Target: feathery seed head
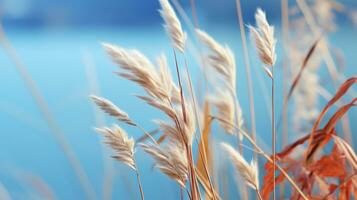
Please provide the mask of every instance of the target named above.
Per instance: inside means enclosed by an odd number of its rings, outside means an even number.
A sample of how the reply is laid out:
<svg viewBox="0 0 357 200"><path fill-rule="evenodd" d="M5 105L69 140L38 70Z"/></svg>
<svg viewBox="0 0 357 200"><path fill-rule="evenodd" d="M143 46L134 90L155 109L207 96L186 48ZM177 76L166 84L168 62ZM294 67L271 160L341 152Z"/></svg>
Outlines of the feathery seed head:
<svg viewBox="0 0 357 200"><path fill-rule="evenodd" d="M186 121L184 120L181 107L180 108L176 110L177 116L178 119L182 129L185 139L188 143L188 144L192 145L194 137L195 131L196 133L196 119L194 111L192 104L189 103L189 101L185 101L186 113Z"/></svg>
<svg viewBox="0 0 357 200"><path fill-rule="evenodd" d="M108 44L103 44L103 46L112 59L120 68L124 70L124 72L120 72L117 74L124 78L134 82L143 87L150 96L155 97L161 100L169 98L171 94L168 94L167 88L162 86L162 82L159 75L155 69L155 68L148 58L146 58L143 54L136 50L129 50L116 46Z"/></svg>
<svg viewBox="0 0 357 200"><path fill-rule="evenodd" d="M169 144L164 149L157 145L153 144L140 144L144 151L151 155L155 161L155 167L170 178L180 184L180 186L184 187L187 180L188 174L188 163L186 155L185 150L180 148L174 144Z"/></svg>
<svg viewBox="0 0 357 200"><path fill-rule="evenodd" d="M258 8L255 15L256 25L256 27L249 26L250 32L256 47L259 56L261 61L268 66L273 67L276 61L276 55L275 50L276 40L274 37L274 27L269 25L266 18L265 12Z"/></svg>
<svg viewBox="0 0 357 200"><path fill-rule="evenodd" d="M175 48L182 52L184 52L186 39L186 34L182 29L181 24L174 10L170 4L168 0L159 0L160 2L161 8L160 13L165 22L164 28L165 26L166 31L170 38L173 46Z"/></svg>
<svg viewBox="0 0 357 200"><path fill-rule="evenodd" d="M102 128L96 128L96 131L101 134L105 136L106 140L106 143L117 153L112 157L115 159L127 165L133 169L136 170L136 166L134 160L134 147L135 143L133 139L128 137L127 133L117 125L115 125L111 128L106 127Z"/></svg>
<svg viewBox="0 0 357 200"><path fill-rule="evenodd" d="M114 117L118 120L127 124L135 126L136 124L129 118L128 114L123 111L120 109L113 103L107 99L93 95L90 96L97 106L98 106L105 112L109 114L110 116Z"/></svg>
<svg viewBox="0 0 357 200"><path fill-rule="evenodd" d="M178 88L174 82L172 78L172 76L170 70L168 66L167 60L165 55L161 55L161 56L157 58L157 62L160 80L162 81L161 86L163 90L167 93L171 101L175 103L180 102L180 92Z"/></svg>
<svg viewBox="0 0 357 200"><path fill-rule="evenodd" d="M205 32L201 30L197 29L196 28L196 32L199 39L209 50L210 54L207 55L207 59L210 65L226 79L231 89L235 91L236 79L236 70L235 59L234 55L232 51L227 45L223 46L221 45Z"/></svg>
<svg viewBox="0 0 357 200"><path fill-rule="evenodd" d="M217 109L217 117L224 120L225 121L219 121L219 124L223 127L226 132L227 133L232 134L234 133L235 115L235 107L234 100L232 96L229 91L220 91L216 96L211 98L211 101L213 104ZM237 108L238 112L239 122L238 126L239 128L243 126L243 119L241 109L238 103L237 102L239 108Z"/></svg>
<svg viewBox="0 0 357 200"><path fill-rule="evenodd" d="M221 143L222 148L228 153L234 166L235 166L237 172L243 177L245 181L248 186L254 189L259 189L259 181L258 168L257 164L253 160L249 165L247 162L242 156L242 155L237 152L231 145L225 143Z"/></svg>

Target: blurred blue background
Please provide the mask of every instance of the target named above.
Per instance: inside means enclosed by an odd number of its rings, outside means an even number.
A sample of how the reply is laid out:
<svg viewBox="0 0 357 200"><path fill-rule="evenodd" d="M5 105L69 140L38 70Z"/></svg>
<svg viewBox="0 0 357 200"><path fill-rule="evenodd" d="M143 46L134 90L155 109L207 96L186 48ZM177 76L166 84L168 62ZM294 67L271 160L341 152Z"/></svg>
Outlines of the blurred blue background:
<svg viewBox="0 0 357 200"><path fill-rule="evenodd" d="M111 100L126 111L134 119L148 130L156 128L150 120L162 115L138 100L130 94L143 92L112 73L117 69L110 61L99 44L104 41L130 48L137 48L153 59L161 53L166 53L172 68L173 58L169 42L162 27L162 20L158 13L159 3L155 0L0 0L0 17L5 33L47 102L71 147L80 161L93 187L97 199L102 199L106 196L115 199L139 199L134 173L126 167L108 159L112 152L101 146L101 139L93 130L94 126L111 125L114 121L97 112L87 97L91 94L99 94ZM11 61L4 51L0 51L0 95L0 192L5 187L12 199L45 199L51 197L51 190L58 199L87 199L78 180L30 94ZM241 95L240 99L244 113L248 113L248 101L242 51L234 0L196 0L197 12L201 27L221 42L229 44L236 54L238 75L238 90ZM177 185L164 176L152 169L152 161L139 149L137 157L142 175L144 191L147 199L178 199L179 191ZM347 15L338 15L337 22L340 27L338 31L330 35L331 43L338 48L343 50L347 76L356 75L357 31ZM250 47L250 56L253 68L256 103L258 131L261 140L269 141L269 116L264 103L264 89L261 85L269 86L260 69L261 64L254 59L254 51ZM280 36L280 1L276 0L268 1L253 0L242 2L245 24L254 24L253 17L257 7L263 8L267 13L270 22L276 26L278 36ZM350 10L357 8L357 2L353 0L340 1ZM134 138L141 136L141 132L130 127L125 127ZM187 13L191 16L189 0L180 0ZM190 57L189 62L191 68L197 68L196 62ZM357 120L356 114L353 110L350 115L351 122ZM113 181L111 190L102 184ZM238 193L232 188L231 198ZM193 69L193 77L200 77ZM352 122L352 131L357 128ZM111 179L106 179L108 172ZM249 125L248 114L246 116Z"/></svg>

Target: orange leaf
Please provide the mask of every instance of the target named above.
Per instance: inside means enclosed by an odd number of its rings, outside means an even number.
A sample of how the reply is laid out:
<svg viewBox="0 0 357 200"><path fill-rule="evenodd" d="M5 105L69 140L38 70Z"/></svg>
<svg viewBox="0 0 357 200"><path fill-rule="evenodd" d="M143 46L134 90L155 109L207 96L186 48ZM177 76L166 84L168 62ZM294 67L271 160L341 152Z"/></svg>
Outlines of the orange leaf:
<svg viewBox="0 0 357 200"><path fill-rule="evenodd" d="M325 124L324 130L328 133L335 127L337 122L341 119L352 106L356 106L355 102L357 101L357 98L354 98L351 102L345 105L340 108L339 109L330 119L326 125Z"/></svg>
<svg viewBox="0 0 357 200"><path fill-rule="evenodd" d="M343 83L337 91L333 98L329 101L317 118L313 126L310 137L306 156L311 155L311 150L312 146L311 146L315 132L317 129L324 116L331 107L343 96L344 96L351 86L357 82L357 76L353 76L355 77L350 78ZM308 162L310 157L306 157L306 161Z"/></svg>
<svg viewBox="0 0 357 200"><path fill-rule="evenodd" d="M311 166L310 170L317 174L318 176L325 177L339 177L346 176L345 167L342 157L341 153L339 152L337 147L335 146L333 149L332 153L329 155L322 156L318 161Z"/></svg>
<svg viewBox="0 0 357 200"><path fill-rule="evenodd" d="M355 76L345 81L340 87L334 96L327 104L319 115L316 121L315 122L311 132L312 134L315 132L323 117L332 105L336 103L349 89L353 84L357 82L357 76Z"/></svg>

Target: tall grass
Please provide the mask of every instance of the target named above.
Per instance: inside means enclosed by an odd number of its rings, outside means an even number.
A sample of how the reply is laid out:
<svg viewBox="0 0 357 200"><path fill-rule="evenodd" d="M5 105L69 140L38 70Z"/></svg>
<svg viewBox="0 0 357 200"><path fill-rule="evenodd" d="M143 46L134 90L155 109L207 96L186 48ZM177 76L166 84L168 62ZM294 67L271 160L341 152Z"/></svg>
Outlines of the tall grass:
<svg viewBox="0 0 357 200"><path fill-rule="evenodd" d="M236 8L243 48L243 56L247 79L250 117L248 121L245 117L239 100L246 97L236 89L240 81L237 75L236 53L227 44L223 44L203 30L199 25L195 0L190 0L194 27L178 1L173 0L174 8L168 0L159 0L161 8L159 12L164 22L164 27L172 48L168 54L174 58L174 63L168 63L165 55L158 56L155 63L139 51L108 43L102 44L109 57L118 68L116 75L138 85L145 93L135 97L163 114L162 119L153 120L158 131L148 132L124 111L109 100L95 95L89 97L103 112L117 120L118 124L108 127L100 127L95 130L105 138L105 142L113 151L113 159L126 165L135 173L141 199L144 200L146 187L141 181L142 177L136 159L136 151L140 149L153 159L154 168L176 183L181 191L179 199L221 199L226 196L223 191L231 189L230 185L219 185L220 176L229 177L230 170L224 170L224 175L215 168L222 161L216 156L215 151L222 151L228 155L234 168L233 176L238 178L236 184L240 191L242 199L250 199L249 190L254 191L258 200L269 199L349 199L356 198L357 184L357 156L350 141L353 139L348 127L347 114L356 105L357 99L353 87L357 82L356 75L347 79L338 71L328 43L328 33L337 26L334 21L334 12L343 10L341 5L333 1L316 0L309 2L298 0L296 6L290 9L287 0L282 0L282 10L283 38L276 38L274 26L268 22L269 15L259 8L255 12L255 26L248 26L251 40L257 55L255 59L263 64L263 70L271 82L271 105L271 152L263 150L258 140L260 135L256 133L253 78L248 53L248 47L240 0L236 0ZM24 79L53 133L66 155L89 199L96 197L86 175L63 135L42 95L0 28L0 42ZM206 88L204 94L200 93L190 73L191 66L187 58L190 54L187 44L191 37L197 38L199 57L203 60L201 68ZM236 137L238 145L236 149L226 141L218 141L211 127L215 122L219 125L218 129L229 137ZM319 72L324 61L334 90L329 91L322 86ZM276 90L279 78L283 78L284 86L282 113L277 112ZM276 44L283 42L284 51L283 77L279 77L277 60L283 56L276 53ZM118 123L125 124L139 129L144 135L135 141ZM243 148L254 152L254 158L248 164ZM319 95L330 96L325 105L320 105ZM186 24L193 30L186 31L181 24L180 17L185 19ZM4 198L9 198L6 188L1 187L0 195ZM258 164L258 156L265 160L264 166ZM281 117L284 128L281 132L279 128ZM293 141L289 136L293 134L297 135ZM284 137L282 141L276 136L280 134ZM214 142L222 144L218 147L213 145ZM246 124L250 124L250 131L246 129ZM283 148L278 150L280 140ZM342 120L342 131L338 126ZM276 192L280 186L280 197ZM176 10L181 14L176 16ZM170 68L176 69L171 73ZM214 73L207 73L211 69Z"/></svg>
<svg viewBox="0 0 357 200"><path fill-rule="evenodd" d="M236 88L236 65L234 53L227 45L222 45L207 33L199 29L195 29L196 36L204 48L199 51L200 56L206 61L203 63L217 72L214 76L220 78L221 82L216 82L213 78L204 79L218 92L213 92L209 90L204 93L204 102L196 101L196 96L187 61L184 55L188 91L184 89L183 77L181 72L182 68L178 63L177 51L186 55L186 38L190 36L184 32L175 11L167 0L159 0L162 8L160 12L165 22L164 26L169 37L173 48L174 64L178 85L173 80L168 72L166 63L164 70L159 62L156 66L137 50L128 50L112 45L105 45L111 58L123 71L117 72L120 76L136 83L145 89L147 96L138 96L145 102L166 114L170 120L157 121L161 135L158 139L148 136L152 141L147 143L143 140L140 147L155 159L154 166L173 180L186 192L189 199L201 199L203 191L207 199L221 199L215 178L211 179L213 167L211 162L214 157L210 152L213 147L209 141L213 139L212 133L209 133L211 124L217 120L226 134L239 137L239 151L244 146L241 140L247 139L252 146L256 155L261 156L267 160L264 169L260 170L255 161L248 165L243 155L224 142L222 146L230 156L233 164L236 168L237 176L242 176L245 183L256 192L258 199L279 199L283 198L300 199L323 199L335 196L339 198L353 196L352 189L356 188L352 182L354 178L349 167L353 167L356 161L354 151L345 140L337 136L336 127L338 122L355 104L355 99L348 104L339 106L326 125L320 129L321 119L329 109L333 105L350 90L352 85L356 82L357 77L350 78L338 88L336 94L319 115L312 113L306 118L302 111L300 119L307 119L314 123L307 135L284 147L282 151L277 151L277 133L280 121L275 125L275 87L276 71L275 67L277 58L275 51L277 40L274 34L274 27L268 23L266 13L259 8L255 14L256 26L249 26L252 41L257 51L258 58L264 65L263 69L271 81L272 154L263 151L255 139L254 98L252 94L253 87L250 78L250 68L240 1L237 1L237 11L244 51L244 56L249 88L249 94L252 129L252 136L245 130L243 116L238 99L238 95ZM305 77L305 67L314 76L311 65L316 65L316 57L328 58L327 44L320 48L320 40L304 43L308 48L304 49L290 41L289 21L283 19L284 29L284 48L292 52L285 55L286 66L301 62L301 67L288 76L286 68L284 74L284 80L292 83L286 87L282 116L285 124L290 124L287 115L290 97L299 100L294 102L300 107L307 103L307 108L317 109L314 99L309 100L307 95L311 94L313 99L317 95L314 90L307 94L301 92L308 90L309 79ZM312 27L312 18L304 1L299 0L298 5L301 9L303 17L298 18L302 24ZM324 165L332 165L331 158L349 161L351 165L344 165L331 169L322 169ZM195 138L199 140L198 162L196 166L193 156L194 142ZM338 84L337 79L340 75L337 71L333 71L331 60L327 59L332 79ZM195 2L191 0L195 28L198 24ZM325 154L322 149L330 143L334 146L334 152ZM284 17L289 18L288 6L287 1L282 1ZM292 60L296 47L300 47L300 60ZM284 189L281 197L276 197L276 189L280 186ZM116 116L117 120L129 122L126 115ZM339 178L339 186L327 178ZM103 110L113 116L112 111L100 105ZM305 121L299 121L301 127L310 125ZM282 134L290 134L290 129L284 129ZM264 176L262 181L258 175L259 170ZM289 183L290 187L283 187L285 181ZM288 142L288 137L284 135L284 141ZM187 15L181 11L187 22ZM165 84L160 84L159 76ZM308 21L301 21L305 16ZM112 105L116 111L121 110ZM298 147L304 149L297 152ZM175 6L181 6L175 1ZM240 187L243 191L248 188ZM305 33L298 30L298 34ZM319 190L312 190L316 186ZM200 69L209 69L204 66ZM315 39L319 35L315 33ZM307 101L301 101L304 97ZM316 13L322 12L317 9Z"/></svg>

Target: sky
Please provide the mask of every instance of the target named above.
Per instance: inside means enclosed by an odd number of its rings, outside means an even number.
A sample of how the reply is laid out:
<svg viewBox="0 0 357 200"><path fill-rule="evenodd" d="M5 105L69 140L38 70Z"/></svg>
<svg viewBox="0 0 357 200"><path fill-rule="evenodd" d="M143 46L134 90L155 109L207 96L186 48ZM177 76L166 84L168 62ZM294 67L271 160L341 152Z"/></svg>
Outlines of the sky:
<svg viewBox="0 0 357 200"><path fill-rule="evenodd" d="M70 27L77 26L115 26L119 25L134 26L150 25L160 20L158 12L159 7L158 0L65 0L0 0L0 10L5 25L16 27L25 27L36 28L46 26L66 26ZM226 23L235 22L235 0L195 0L197 8L198 15L203 17L208 20L220 23ZM264 1L260 0L243 1L243 7L245 18L250 22L252 18L252 14L258 6L267 11L271 19L275 19L280 17L280 1L275 0ZM178 0L187 9L190 5L188 0ZM352 0L345 0L341 2L356 6L357 2ZM293 4L292 0L289 4Z"/></svg>

